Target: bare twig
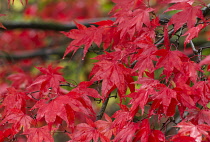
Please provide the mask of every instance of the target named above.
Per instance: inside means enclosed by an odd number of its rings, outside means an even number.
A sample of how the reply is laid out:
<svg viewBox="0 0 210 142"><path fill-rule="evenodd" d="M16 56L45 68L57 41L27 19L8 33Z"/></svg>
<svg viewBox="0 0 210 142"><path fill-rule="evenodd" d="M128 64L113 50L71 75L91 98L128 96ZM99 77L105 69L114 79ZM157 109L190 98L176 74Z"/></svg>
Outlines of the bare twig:
<svg viewBox="0 0 210 142"><path fill-rule="evenodd" d="M106 108L109 100L109 96L108 96L103 103L101 108L97 116L96 115L96 120L101 120L105 111Z"/></svg>

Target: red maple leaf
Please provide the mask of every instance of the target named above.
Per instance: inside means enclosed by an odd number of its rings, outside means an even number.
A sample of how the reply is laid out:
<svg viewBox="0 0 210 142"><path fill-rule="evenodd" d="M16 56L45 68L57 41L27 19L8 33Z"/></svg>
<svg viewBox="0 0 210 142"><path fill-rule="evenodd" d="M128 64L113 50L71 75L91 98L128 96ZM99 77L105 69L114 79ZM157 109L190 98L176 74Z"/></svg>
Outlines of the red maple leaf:
<svg viewBox="0 0 210 142"><path fill-rule="evenodd" d="M191 109L195 109L196 108L195 105L195 101L193 99L193 95L195 94L195 90L193 88L186 84L180 83L179 84L177 83L175 88L172 90L176 91L177 95L177 100L181 103L179 104L183 106L181 107L187 107Z"/></svg>
<svg viewBox="0 0 210 142"><path fill-rule="evenodd" d="M149 27L151 26L150 21L149 12L151 12L155 9L149 8L145 9L140 9L125 11L127 10L122 10L118 12L113 16L117 18L114 24L117 24L118 26L118 31L120 31L120 38L124 37L128 32L129 35L131 39L135 33L136 32L140 32L142 30L143 24Z"/></svg>
<svg viewBox="0 0 210 142"><path fill-rule="evenodd" d="M184 136L176 135L170 140L173 142L196 142L194 138L188 136Z"/></svg>
<svg viewBox="0 0 210 142"><path fill-rule="evenodd" d="M128 142L132 141L132 140L135 135L136 130L139 128L139 124L138 123L130 122L122 128L120 130L115 137L113 141L113 142L117 142L121 141L124 142Z"/></svg>
<svg viewBox="0 0 210 142"><path fill-rule="evenodd" d="M13 83L12 84L13 87L18 88L24 88L30 84L31 84L32 80L31 76L25 73L18 73L10 75L8 77L9 81L10 79Z"/></svg>
<svg viewBox="0 0 210 142"><path fill-rule="evenodd" d="M34 82L27 88L29 88L33 87L35 85L41 86L39 87L41 92L45 92L49 90L50 89L54 90L57 93L59 93L60 86L60 82L65 82L65 78L64 80L63 76L57 71L61 69L61 67L59 67L53 68L52 65L50 65L46 68L40 67L35 67L38 69L44 74L46 75L42 75L36 78ZM35 91L37 91L36 89Z"/></svg>
<svg viewBox="0 0 210 142"><path fill-rule="evenodd" d="M70 92L66 95L59 96L54 99L49 100L47 99L43 99L39 101L35 104L31 110L38 108L37 116L37 120L40 120L44 117L46 121L48 124L52 124L56 121L56 117L59 117L65 121L68 125L73 126L74 124L75 112L78 112L83 113L89 116L93 116L94 114L94 112L90 103L86 103L86 100L87 98L84 99L82 95L78 93L74 92Z"/></svg>
<svg viewBox="0 0 210 142"><path fill-rule="evenodd" d="M109 93L114 89L117 88L119 93L120 97L123 97L125 94L127 87L130 87L130 91L134 91L134 85L130 84L133 80L130 76L131 72L131 69L127 68L123 65L120 63L118 63L118 60L109 60L109 54L114 54L112 53L107 53L106 55L102 55L98 56L95 58L94 59L98 60L102 60L102 61L95 63L95 65L92 70L90 74L90 76L94 75L91 80L92 81L98 81L103 80L102 83L102 94L105 99Z"/></svg>
<svg viewBox="0 0 210 142"><path fill-rule="evenodd" d="M101 25L101 28L98 28L92 25L88 28L83 25L80 24L75 22L76 25L78 29L74 29L69 32L61 32L63 33L68 37L72 39L74 39L67 48L64 54L64 57L69 53L72 51L74 51L74 54L83 44L84 46L84 54L83 59L86 54L88 50L92 43L95 43L99 48L102 41L103 31L104 33L104 29Z"/></svg>
<svg viewBox="0 0 210 142"><path fill-rule="evenodd" d="M165 141L165 137L163 133L159 130L154 130L150 129L150 125L148 119L145 119L140 123L139 128L133 141L136 142L140 140L142 142L163 142Z"/></svg>
<svg viewBox="0 0 210 142"><path fill-rule="evenodd" d="M163 67L164 67L165 73L167 78L168 77L169 77L171 73L172 73L175 68L179 71L182 72L183 72L183 65L182 58L187 58L182 52L178 51L172 51L164 49L161 49L157 51L154 54L154 55L161 56L157 62L156 67L156 69Z"/></svg>
<svg viewBox="0 0 210 142"><path fill-rule="evenodd" d="M187 114L186 120L189 121L193 122L193 124L205 124L210 125L210 118L209 120L210 116L210 110L205 110L203 109L201 110L197 108L197 109L188 110L189 114L188 116Z"/></svg>
<svg viewBox="0 0 210 142"><path fill-rule="evenodd" d="M3 125L1 124L8 123L13 124L12 126L13 130L18 132L19 131L20 131L22 127L24 132L28 130L30 127L33 119L29 116L23 113L21 110L17 109L13 108L15 109L13 109L8 113L6 114L8 115L5 115L3 120L2 120L0 124Z"/></svg>
<svg viewBox="0 0 210 142"><path fill-rule="evenodd" d="M201 10L200 8L202 7L198 6L193 6L186 2L179 2L181 3L177 3L172 6L165 11L166 12L174 10L182 10L182 11L177 13L173 15L168 24L170 24L168 25L174 24L174 30L175 32L182 26L186 23L187 23L188 28L191 28L195 26L197 18L203 19L203 15Z"/></svg>
<svg viewBox="0 0 210 142"><path fill-rule="evenodd" d="M117 111L111 116L116 119L113 121L113 127L117 129L116 131L118 132L119 131L126 125L127 125L127 123L131 121L136 113L137 109L135 112L131 112L130 107L129 109L126 105L120 104L119 103L120 108L121 109Z"/></svg>
<svg viewBox="0 0 210 142"><path fill-rule="evenodd" d="M87 118L86 117L86 122L88 123L81 123L77 125L73 134L70 134L70 136L72 140L68 141L71 142L77 142L86 141L88 142L92 140L96 142L97 141L100 139L100 141L105 142L109 142L110 140L103 134L97 129L96 123L95 123L91 120Z"/></svg>
<svg viewBox="0 0 210 142"><path fill-rule="evenodd" d="M6 115L8 112L8 115L13 108L14 108L22 110L24 113L26 108L26 101L30 99L26 94L27 93L21 92L12 87L11 88L7 88L8 91L5 98L4 99L2 105L1 103L1 107L5 107L4 111Z"/></svg>
<svg viewBox="0 0 210 142"><path fill-rule="evenodd" d="M154 101L155 102L159 102L158 106L162 105L160 106L163 107L163 110L165 114L169 114L167 112L171 103L176 103L172 105L175 107L174 108L170 108L170 110L169 111L174 113L170 113L169 117L170 116L173 116L175 112L175 108L177 104L177 94L174 90L171 89L166 86L164 86L160 88L158 92L153 94L151 97ZM151 110L157 107L157 103L155 107L154 108L152 104L151 109ZM176 100L176 101L172 101L172 99Z"/></svg>
<svg viewBox="0 0 210 142"><path fill-rule="evenodd" d="M194 83L196 83L198 77L198 73L196 72L200 71L200 68L198 64L194 62L189 60L188 62L184 62L183 65L184 70L185 74L185 76L181 75L180 73L180 77L183 76L185 79L186 77L186 81L181 80L177 79L177 82L181 82L183 83L187 81L188 78L189 79Z"/></svg>
<svg viewBox="0 0 210 142"><path fill-rule="evenodd" d="M200 33L200 32L204 27L205 26L201 24L195 27L190 28L186 33L181 36L186 36L187 34L186 40L185 38L184 46L187 46L185 45L191 41L189 40L191 40L196 37L198 37L198 33Z"/></svg>
<svg viewBox="0 0 210 142"><path fill-rule="evenodd" d="M204 106L206 106L209 101L210 97L210 84L209 80L205 81L200 81L196 82L194 86L192 87L196 90L196 94L198 95L200 99L199 103Z"/></svg>
<svg viewBox="0 0 210 142"><path fill-rule="evenodd" d="M48 142L54 142L51 132L48 127L49 126L42 126L44 127L36 128L31 128L27 130L27 132L22 133L25 135L26 135L28 141L33 142L43 142L41 141Z"/></svg>
<svg viewBox="0 0 210 142"><path fill-rule="evenodd" d="M91 81L82 81L84 82L80 82L77 87L71 90L72 92L76 92L81 94L85 97L86 96L90 96L94 98L98 98L102 99L103 98L99 95L98 91L92 88L88 88L89 86L93 84L93 82Z"/></svg>
<svg viewBox="0 0 210 142"><path fill-rule="evenodd" d="M155 69L153 61L157 61L158 60L156 56L152 54L156 51L157 51L157 48L151 45L150 46L149 48L141 49L137 54L136 53L132 59L132 61L137 61L133 69L133 73L134 72L138 70L139 75L142 75L143 71L144 72L147 68L149 72L153 72Z"/></svg>
<svg viewBox="0 0 210 142"><path fill-rule="evenodd" d="M101 120L99 120L95 122L97 128L100 132L101 133L109 139L111 139L112 135L116 135L116 130L113 126L112 128L113 123L112 125L112 119L106 114L104 114L105 120L107 121Z"/></svg>
<svg viewBox="0 0 210 142"><path fill-rule="evenodd" d="M196 141L200 141L199 142L205 137L209 138L209 134L208 133L210 130L210 126L205 124L203 124L195 125L190 122L187 122L183 121L181 122L175 127L179 127L181 129L178 132L179 134L192 137L196 139Z"/></svg>
<svg viewBox="0 0 210 142"><path fill-rule="evenodd" d="M152 91L149 89L145 90L147 89L139 89L138 92L135 92L128 95L128 97L134 98L130 101L130 104L132 104L131 111L131 112L136 111L136 110L138 107L138 105L141 109L142 111L142 115L144 112L144 108L148 101L150 92Z"/></svg>

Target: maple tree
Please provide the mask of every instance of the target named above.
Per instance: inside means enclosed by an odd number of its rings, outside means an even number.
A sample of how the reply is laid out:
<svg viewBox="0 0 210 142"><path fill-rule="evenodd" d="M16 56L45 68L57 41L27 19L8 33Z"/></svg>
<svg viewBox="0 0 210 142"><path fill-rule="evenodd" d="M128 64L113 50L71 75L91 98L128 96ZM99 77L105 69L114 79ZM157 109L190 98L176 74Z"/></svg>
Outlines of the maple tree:
<svg viewBox="0 0 210 142"><path fill-rule="evenodd" d="M90 73L88 81L83 81L77 84L71 82L62 75L61 71L62 67L54 65L42 66L35 67L40 73L35 75L20 68L14 67L10 69L2 67L1 72L0 97L1 101L0 105L1 111L0 120L0 141L11 141L15 140L20 141L40 142L44 141L49 142L54 142L53 135L58 133L62 133L69 137L69 142L91 141L114 142L128 142L132 141L137 142L180 142L184 141L193 142L210 142L210 78L209 74L210 68L210 45L195 45L193 41L203 33L206 33L206 42L210 39L209 32L210 16L209 18L210 4L203 0L112 0L115 4L109 14L112 19L93 22L90 26L86 26L75 21L76 29L68 31L62 31L61 33L72 40L63 55L63 59L67 57L70 53L75 54L82 48L83 52L81 60L88 58L87 54L94 48L99 51L95 57L90 60L96 60ZM26 40L25 45L27 50L34 48L40 48L46 43L38 38L48 35L57 38L61 37L49 32L44 32L40 33L26 30L21 33L8 31L2 34L2 39L1 43L6 43L3 38L4 36L11 37L16 37L20 36ZM110 100L119 97L118 108L111 116L105 113L106 108ZM36 61L24 60L19 63L22 67L26 68ZM69 20L68 16L61 12L57 15L58 21ZM14 45L9 49L2 47L5 51L13 50L18 47L18 40L14 39ZM26 15L34 15L33 10L33 6L26 10ZM99 111L93 105L96 101L102 104ZM46 12L40 16L49 18L50 12ZM0 23L0 27L7 31L7 26ZM13 68L17 73L10 74ZM31 45L31 41L36 41L35 45ZM21 3L28 3L28 1L21 1ZM43 11L51 11L51 8ZM6 15L0 13L0 17ZM33 39L29 36L33 34ZM9 0L8 3L14 2ZM60 5L64 6L61 1ZM9 74L6 70L10 70ZM67 8L64 9L69 12ZM203 54L205 51L207 55Z"/></svg>

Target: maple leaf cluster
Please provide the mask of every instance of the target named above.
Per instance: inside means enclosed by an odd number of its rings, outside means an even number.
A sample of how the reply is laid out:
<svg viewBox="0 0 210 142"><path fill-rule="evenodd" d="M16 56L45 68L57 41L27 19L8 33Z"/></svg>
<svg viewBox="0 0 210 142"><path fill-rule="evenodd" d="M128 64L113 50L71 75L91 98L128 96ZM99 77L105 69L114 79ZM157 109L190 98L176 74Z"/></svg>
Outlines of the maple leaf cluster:
<svg viewBox="0 0 210 142"><path fill-rule="evenodd" d="M208 75L210 68L210 54L203 59L202 50L194 45L193 39L199 36L203 28L208 29L210 21L208 17L203 14L202 7L210 9L202 0L156 0L163 7L168 7L164 10L151 5L147 1L139 0L112 0L115 4L110 14L115 20L100 21L89 27L83 25L75 22L77 29L62 33L73 40L67 48L64 54L64 57L71 52L75 53L78 49L83 48L83 57L84 59L92 44L99 47L105 53L92 58L96 61L89 75L90 80L81 82L69 91L61 87L64 84L71 86L64 78L60 72L61 67L54 67L50 64L47 68L41 67L36 67L42 74L34 78L29 75L22 73L12 74L8 78L12 83L5 92L1 94L1 104L0 141L15 139L19 135L23 135L31 142L53 142L53 134L59 131L61 131L70 137L69 142L87 142L91 141L114 142L139 142L180 142L184 141L193 142L205 142L210 141L210 112L209 108L210 94L210 78ZM115 91L120 99L119 108L112 116L105 114L103 109ZM184 48L188 45L193 49L196 59L191 58L178 48L173 38L180 38L183 36L187 36L184 40ZM100 112L96 112L92 104L92 98L101 100L103 104ZM170 20L162 23L160 15L170 11L177 11L170 18ZM91 85L97 85L101 89L92 88ZM129 100L126 106L126 100Z"/></svg>

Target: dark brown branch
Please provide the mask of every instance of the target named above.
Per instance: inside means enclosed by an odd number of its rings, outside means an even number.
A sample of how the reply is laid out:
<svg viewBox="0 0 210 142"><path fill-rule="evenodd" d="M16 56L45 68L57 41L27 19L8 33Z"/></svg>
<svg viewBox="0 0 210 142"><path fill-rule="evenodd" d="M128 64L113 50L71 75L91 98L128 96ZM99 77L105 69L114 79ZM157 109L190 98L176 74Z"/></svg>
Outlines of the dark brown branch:
<svg viewBox="0 0 210 142"><path fill-rule="evenodd" d="M103 103L101 108L97 116L96 115L96 120L101 120L105 111L106 108L109 100L109 96L108 96Z"/></svg>
<svg viewBox="0 0 210 142"><path fill-rule="evenodd" d="M77 28L75 24L73 23L75 22L68 23L70 24L65 24L49 22L44 22L40 21L42 22L32 22L28 23L24 22L2 22L2 24L8 29L6 30L23 29L32 29L45 30L62 31L68 31L72 29L76 29ZM94 24L90 24L92 23L104 20L113 20L113 18L93 18L95 19L84 20L80 22L81 21L77 21L77 22L82 24L88 27ZM1 28L0 28L0 30L5 30Z"/></svg>
<svg viewBox="0 0 210 142"><path fill-rule="evenodd" d="M54 55L54 54L58 55L62 57L65 49L57 48L51 48L53 49L47 48L42 48L42 49L30 51L22 51L19 53L9 54L8 52L8 54L4 52L5 53L0 53L0 58L3 58L10 61L11 59L11 61L14 60L19 60L32 58L37 57L45 57L50 55Z"/></svg>
<svg viewBox="0 0 210 142"><path fill-rule="evenodd" d="M205 18L206 14L207 16L210 11L210 3L208 4L207 5L207 6L203 8L202 9L203 15Z"/></svg>

